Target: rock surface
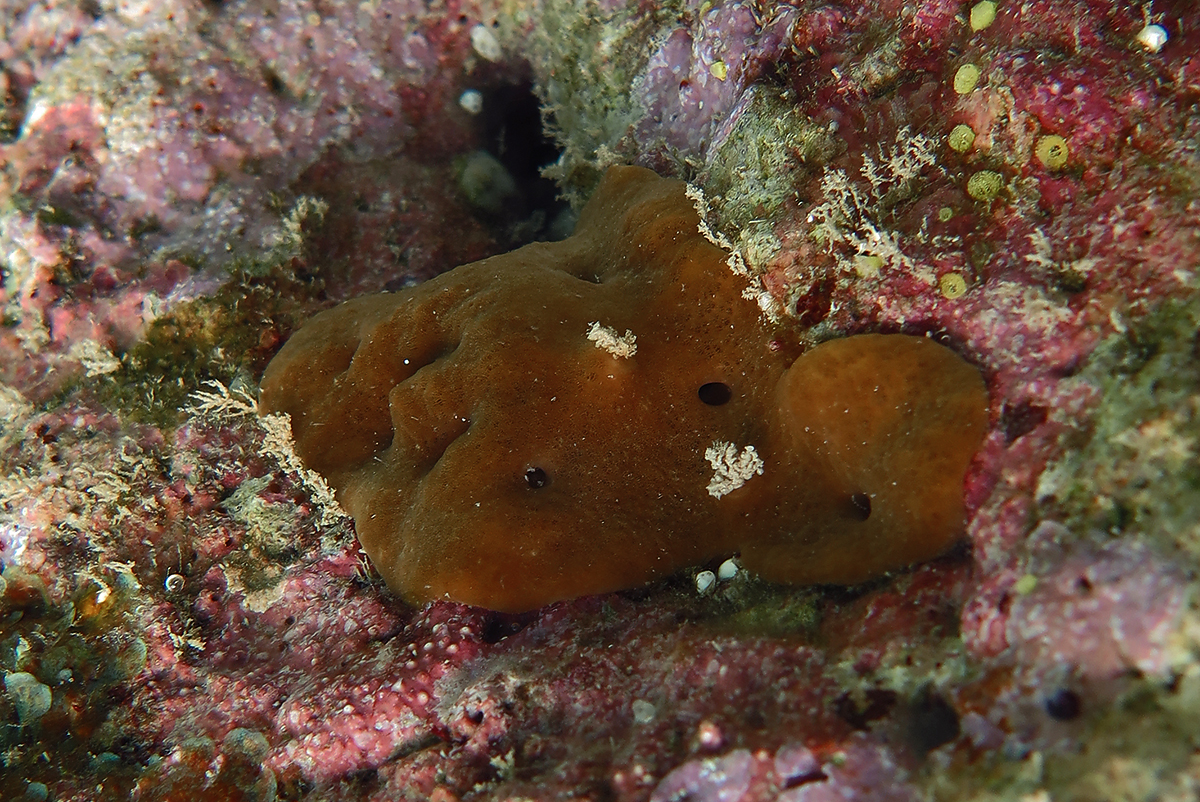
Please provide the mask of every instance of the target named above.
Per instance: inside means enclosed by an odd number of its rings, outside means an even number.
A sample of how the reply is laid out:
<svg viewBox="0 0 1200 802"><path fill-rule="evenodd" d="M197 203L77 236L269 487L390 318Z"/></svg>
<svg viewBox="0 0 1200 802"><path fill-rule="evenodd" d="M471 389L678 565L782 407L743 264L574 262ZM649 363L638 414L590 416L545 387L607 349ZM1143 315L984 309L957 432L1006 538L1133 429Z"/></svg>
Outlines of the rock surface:
<svg viewBox="0 0 1200 802"><path fill-rule="evenodd" d="M1035 0L986 4L934 0L759 4L302 2L78 2L0 0L0 236L5 324L0 333L0 559L4 563L0 616L0 797L16 799L702 800L893 799L999 800L1194 799L1200 671L1194 578L1200 553L1196 270L1200 264L1200 45L1186 0L1139 6L1089 0ZM757 305L815 341L864 332L923 334L951 344L983 368L994 407L987 440L965 488L970 548L852 590L774 587L742 570L698 593L690 575L510 616L442 602L409 609L380 586L321 484L302 471L277 430L260 425L252 401L263 366L304 318L352 295L402 287L522 242L566 220L531 177L546 162L573 202L583 200L610 163L637 163L691 181L710 199L706 223L743 257ZM518 193L492 213L478 184L461 190L456 166L483 149L510 170ZM549 114L562 156L543 158L527 115L531 85ZM473 88L484 98L477 117L458 98Z"/></svg>

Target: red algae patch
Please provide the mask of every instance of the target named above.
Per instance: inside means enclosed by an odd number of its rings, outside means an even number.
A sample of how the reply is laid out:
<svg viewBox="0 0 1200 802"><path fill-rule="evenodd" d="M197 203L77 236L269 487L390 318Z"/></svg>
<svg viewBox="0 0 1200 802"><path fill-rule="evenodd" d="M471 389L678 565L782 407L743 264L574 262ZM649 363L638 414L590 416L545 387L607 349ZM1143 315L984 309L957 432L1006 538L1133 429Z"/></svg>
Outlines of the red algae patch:
<svg viewBox="0 0 1200 802"><path fill-rule="evenodd" d="M963 475L986 430L987 394L980 374L951 351L922 337L863 335L820 345L799 356L771 346L780 335L742 295L746 281L727 267L727 254L704 238L684 184L636 167L611 168L568 240L531 246L458 268L405 292L359 297L314 317L281 350L262 377L262 412L290 414L297 455L326 478L354 520L360 541L391 588L411 602L445 598L504 611L522 611L564 598L631 587L691 565L740 552L745 567L784 582L855 582L940 554L963 533Z"/></svg>

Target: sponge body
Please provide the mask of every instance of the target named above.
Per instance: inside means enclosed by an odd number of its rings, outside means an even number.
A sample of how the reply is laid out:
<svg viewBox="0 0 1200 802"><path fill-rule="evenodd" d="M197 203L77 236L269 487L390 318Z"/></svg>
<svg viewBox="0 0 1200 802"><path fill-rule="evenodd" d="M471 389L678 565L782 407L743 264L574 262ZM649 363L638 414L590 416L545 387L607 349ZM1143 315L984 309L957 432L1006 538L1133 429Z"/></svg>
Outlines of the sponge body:
<svg viewBox="0 0 1200 802"><path fill-rule="evenodd" d="M834 557L840 525L822 505L824 495L870 492L842 461L874 458L872 447L812 435L814 428L841 425L815 401L842 381L870 383L856 373L879 370L900 351L908 374L942 371L937 387L967 388L962 404L926 403L927 376L891 389L856 416L874 441L896 452L942 435L893 436L897 414L902 428L921 432L920 417L945 413L940 429L962 432L936 479L948 488L929 504L907 503L908 516L933 518L932 528L919 532L923 544L883 549L867 575L938 554L960 534L962 477L985 427L986 394L976 371L940 345L909 337L848 338L850 351L816 366L820 346L790 366L753 303L740 299L744 281L726 267L726 254L698 234L698 218L681 184L636 167L612 168L567 241L535 245L461 267L404 292L355 299L316 316L292 337L268 367L262 382L262 410L290 413L297 452L306 465L326 477L353 518L363 546L393 590L412 602L448 598L499 610L522 611L562 598L629 587L703 561L741 551L751 567L781 581L856 581L864 577ZM718 497L709 491L715 465L704 454L716 444L756 448L763 472L734 477L743 484ZM883 361L862 354L896 341L920 344L922 355L891 347ZM824 365L858 364L823 383ZM600 327L629 347L617 348L590 334ZM876 545L887 537L876 532L862 542Z"/></svg>

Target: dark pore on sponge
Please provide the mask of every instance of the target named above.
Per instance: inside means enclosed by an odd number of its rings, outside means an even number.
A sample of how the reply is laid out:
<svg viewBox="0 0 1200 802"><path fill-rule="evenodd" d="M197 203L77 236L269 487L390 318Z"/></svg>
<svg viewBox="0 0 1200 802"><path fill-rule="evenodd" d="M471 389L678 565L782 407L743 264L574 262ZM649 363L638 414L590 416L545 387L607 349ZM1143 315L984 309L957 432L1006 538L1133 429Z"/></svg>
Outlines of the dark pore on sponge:
<svg viewBox="0 0 1200 802"><path fill-rule="evenodd" d="M745 281L726 266L726 254L697 233L699 218L681 183L635 167L613 167L581 215L574 236L462 266L403 292L357 298L317 315L290 339L268 367L262 380L261 411L290 414L297 455L330 483L353 518L361 543L391 588L411 603L445 598L502 611L525 611L557 600L633 586L735 552L745 567L774 582L853 583L938 555L962 535L964 474L986 430L987 395L980 373L951 351L922 337L862 334L826 343L795 357L779 347L755 303L742 298Z"/></svg>

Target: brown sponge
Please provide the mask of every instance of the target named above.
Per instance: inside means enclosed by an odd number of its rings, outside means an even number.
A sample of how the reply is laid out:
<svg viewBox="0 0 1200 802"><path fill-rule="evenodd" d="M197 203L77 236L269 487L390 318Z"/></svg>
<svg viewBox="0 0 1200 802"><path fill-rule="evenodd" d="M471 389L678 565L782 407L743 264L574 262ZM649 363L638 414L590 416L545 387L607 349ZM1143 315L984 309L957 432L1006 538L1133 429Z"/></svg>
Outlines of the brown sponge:
<svg viewBox="0 0 1200 802"><path fill-rule="evenodd" d="M726 266L726 254L698 234L699 220L680 183L633 166L612 168L583 212L574 235L561 243L534 245L455 269L408 291L355 299L316 316L292 337L268 367L262 382L262 412L291 414L297 452L306 465L326 477L353 518L362 544L392 589L411 602L447 598L504 611L527 610L555 600L633 586L716 557L741 552L746 565L775 580L802 582L852 582L938 554L962 534L962 477L985 431L987 396L979 373L947 349L917 337L865 335L817 346L788 366L755 304L740 297L745 283Z"/></svg>

